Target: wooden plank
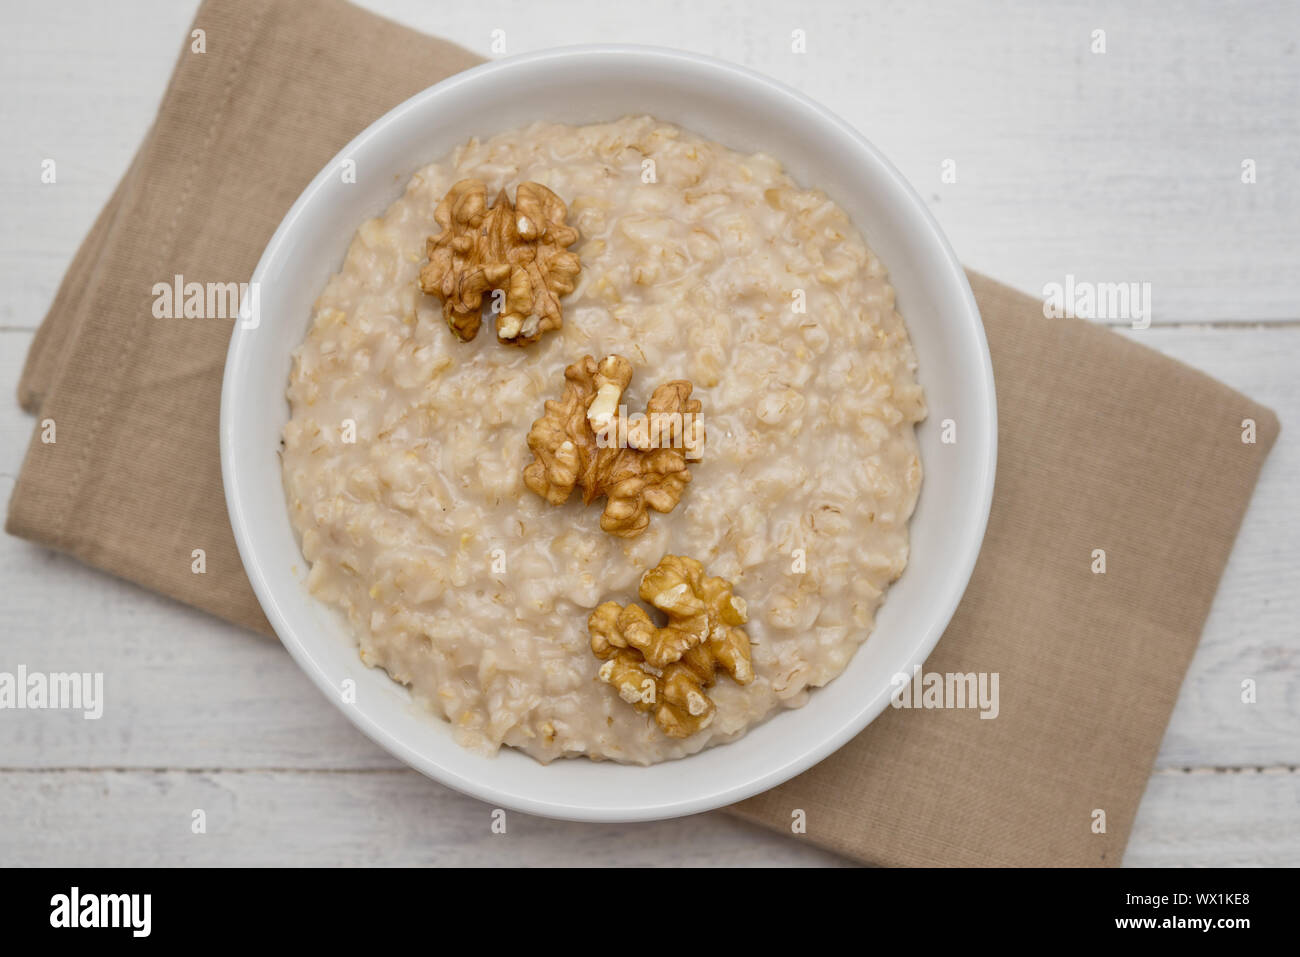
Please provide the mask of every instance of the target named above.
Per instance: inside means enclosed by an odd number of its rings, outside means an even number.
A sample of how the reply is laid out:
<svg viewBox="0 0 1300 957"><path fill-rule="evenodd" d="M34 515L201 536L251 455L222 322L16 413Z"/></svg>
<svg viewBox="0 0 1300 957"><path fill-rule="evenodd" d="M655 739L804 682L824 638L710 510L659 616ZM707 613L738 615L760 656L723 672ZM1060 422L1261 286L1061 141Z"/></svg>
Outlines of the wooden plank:
<svg viewBox="0 0 1300 957"><path fill-rule="evenodd" d="M493 808L437 785L410 770L364 773L67 771L39 773L0 772L0 860L11 866L197 865L290 866L473 866L840 865L844 861L809 844L720 815L702 815L678 820L634 825L591 825L552 821L511 812L504 815L505 834L493 833ZM195 809L204 811L206 834L192 833Z"/></svg>
<svg viewBox="0 0 1300 957"><path fill-rule="evenodd" d="M146 0L127 9L85 0L55 4L26 4L6 10L0 36L0 86L7 90L5 148L0 151L0 206L7 210L0 228L0 276L7 294L0 298L0 327L35 327L40 321L73 254L134 155L154 118L198 1ZM56 182L42 183L43 162L53 159Z"/></svg>
<svg viewBox="0 0 1300 957"><path fill-rule="evenodd" d="M1254 772L1159 773L1152 778L1137 817L1123 863L1135 867L1273 866L1300 867L1300 774L1293 768Z"/></svg>
<svg viewBox="0 0 1300 957"><path fill-rule="evenodd" d="M5 633L4 662L40 670L105 671L109 706L99 722L60 713L32 712L7 714L0 766L18 767L331 768L392 768L397 763L363 737L320 695L275 642L249 634L21 541L0 537L0 574L8 597L0 609L0 632ZM1300 703L1300 657L1294 653L1295 622L1300 620L1300 598L1286 577L1300 566L1300 516L1294 506L1294 477L1300 473L1300 447L1284 434L1265 469L1165 739L1158 763L1162 767L1300 765L1300 737L1295 732ZM1300 329L1227 330L1183 328L1132 334L1172 355L1200 367L1273 407L1287 424L1300 421L1300 382L1293 373L1293 357L1300 354ZM0 333L0 392L10 395L28 332ZM24 448L31 421L10 402L0 405L0 430L8 457L11 437L20 437ZM1242 704L1239 683L1248 676L1258 683L1258 703ZM11 480L0 479L0 494L7 498ZM16 469L17 458L7 458L1 469Z"/></svg>
<svg viewBox="0 0 1300 957"><path fill-rule="evenodd" d="M493 30L503 30L507 54L557 45L620 40L685 48L743 64L803 89L860 128L909 178L936 214L965 262L1035 294L1070 273L1085 282L1150 282L1155 322L1294 320L1300 282L1292 265L1300 252L1300 192L1292 188L1300 168L1300 127L1286 121L1300 95L1300 61L1292 51L1294 7L1285 0L1258 3L1226 22L1218 4L1115 4L1075 11L1026 0L936 12L926 5L890 2L862 6L852 0L792 7L786 0L729 0L716 4L671 0L647 17L639 7L561 0L528 6L495 0L466 5L428 4L420 0L365 0L375 11L492 56ZM26 6L19 27L0 32L0 82L19 93L9 113L11 147L0 153L0 200L8 213L0 234L0 277L9 293L0 304L0 326L35 326L78 242L128 163L153 115L196 4L151 0L134 5L131 16L93 0ZM59 161L57 185L39 183L42 159ZM1107 53L1090 52L1094 29L1106 30ZM1255 160L1257 183L1241 183L1241 162ZM791 52L793 30L806 32L807 53ZM942 181L942 163L956 161L956 183Z"/></svg>
<svg viewBox="0 0 1300 957"><path fill-rule="evenodd" d="M46 772L0 772L0 859L11 866L208 865L544 865L658 865L781 866L834 865L846 863L795 838L766 831L717 814L639 825L592 825L563 823L507 812L505 834L492 833L492 809L404 770L354 773L81 770ZM1136 821L1124 863L1129 866L1300 865L1300 775L1293 773L1172 773L1153 776ZM191 826L195 809L204 811L207 833L193 834Z"/></svg>

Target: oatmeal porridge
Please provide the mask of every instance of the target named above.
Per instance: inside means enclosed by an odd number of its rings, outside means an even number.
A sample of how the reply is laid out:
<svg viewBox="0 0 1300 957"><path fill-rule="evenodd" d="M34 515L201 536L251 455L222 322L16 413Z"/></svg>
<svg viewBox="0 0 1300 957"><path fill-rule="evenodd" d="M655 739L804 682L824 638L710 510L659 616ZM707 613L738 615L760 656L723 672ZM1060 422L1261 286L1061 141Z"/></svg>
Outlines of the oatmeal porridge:
<svg viewBox="0 0 1300 957"><path fill-rule="evenodd" d="M820 192L798 186L772 157L739 153L648 116L589 126L541 124L468 143L418 173L384 214L361 225L337 274L326 285L293 363L283 455L285 491L315 595L347 617L365 663L383 669L450 725L461 744L487 752L511 745L543 762L577 756L648 765L732 740L838 676L870 632L885 592L908 563L908 526L923 476L913 426L927 414L913 350L885 270L843 211ZM566 371L586 357L625 357L632 374L620 401L644 409L658 385L684 383L706 426L706 439L674 501L631 530L614 528L580 492L558 504L524 482L536 446L530 428L566 386ZM477 180L506 203L524 183L542 184L564 201L580 272L555 289L564 314L527 345L502 345L486 297L482 333L465 342L448 328L442 302L419 285L440 202L464 180ZM635 604L645 576L667 558L688 555L737 611L752 659L708 687L709 721L676 737L613 686L589 624ZM664 623L662 603L623 613L651 629Z"/></svg>

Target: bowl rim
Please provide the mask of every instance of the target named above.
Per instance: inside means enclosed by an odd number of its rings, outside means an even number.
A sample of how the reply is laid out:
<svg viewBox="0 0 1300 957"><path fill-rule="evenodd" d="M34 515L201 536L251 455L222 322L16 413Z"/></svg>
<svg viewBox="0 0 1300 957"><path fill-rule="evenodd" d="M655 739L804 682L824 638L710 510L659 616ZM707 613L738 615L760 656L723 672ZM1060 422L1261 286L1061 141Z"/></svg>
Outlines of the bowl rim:
<svg viewBox="0 0 1300 957"><path fill-rule="evenodd" d="M993 369L982 318L963 267L929 208L897 168L860 132L828 108L793 87L744 66L702 54L654 45L597 43L561 46L489 61L442 80L394 106L357 134L324 165L285 214L259 259L249 283L261 282L294 232L297 221L335 174L339 164L385 127L447 92L489 76L575 57L630 57L671 68L675 64L714 70L791 102L856 143L905 200L916 226L923 226L945 267L957 280L956 291L966 307L956 321L969 324L981 361L971 370L983 407L978 410L988 423L988 442L978 449L979 515L958 559L928 634L918 644L907 668L923 665L942 636L968 586L987 531L996 475L998 428ZM289 618L268 580L245 509L245 489L233 424L240 391L236 384L251 340L235 322L223 374L219 430L222 477L230 520L242 564L262 609L280 641L321 692L368 738L415 770L459 792L497 806L554 819L607 823L659 820L712 810L757 795L798 775L840 749L878 717L888 702L887 694L868 701L834 732L793 759L740 782L688 799L644 804L634 809L564 803L501 790L418 753L361 707L345 704ZM610 767L636 771L639 767L607 762Z"/></svg>

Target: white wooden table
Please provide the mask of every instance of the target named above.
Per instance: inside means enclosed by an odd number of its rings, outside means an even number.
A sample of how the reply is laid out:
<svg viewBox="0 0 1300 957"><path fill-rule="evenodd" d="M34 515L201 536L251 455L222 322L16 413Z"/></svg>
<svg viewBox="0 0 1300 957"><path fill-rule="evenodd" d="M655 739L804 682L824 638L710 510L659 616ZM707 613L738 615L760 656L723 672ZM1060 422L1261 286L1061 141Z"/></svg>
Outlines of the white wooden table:
<svg viewBox="0 0 1300 957"><path fill-rule="evenodd" d="M626 41L676 46L739 61L799 87L846 117L887 153L924 195L967 264L1036 294L1068 273L1087 280L1151 282L1154 326L1128 333L1275 408L1285 430L1265 469L1160 753L1126 856L1127 865L1300 864L1300 518L1295 484L1300 476L1300 268L1300 7L1284 1L1222 11L1217 3L1092 4L1090 11L1023 0L941 14L911 2L797 4L787 0L674 1L663 8L573 0L526 5L489 0L466 4L365 0L377 11L490 56L493 30L504 30L508 54L573 42ZM581 826L511 815L506 837L491 833L488 808L409 772L353 729L275 644L17 540L0 536L0 669L105 671L111 705L98 723L70 713L0 712L0 864L278 863L841 864L816 848L715 815L641 826ZM24 353L74 250L134 152L154 114L196 4L166 0L118 4L70 0L0 10L0 59L6 136L0 149L0 435L0 491L7 499L33 424L12 398ZM57 159L58 184L40 185L42 159ZM1258 703L1240 703L1242 678L1257 679ZM206 811L207 833L191 833L192 810ZM791 53L792 30L805 30L807 53ZM1257 183L1241 182L1246 159L1254 161ZM1094 30L1105 30L1106 53L1094 53ZM942 181L944 161L955 161L956 183Z"/></svg>

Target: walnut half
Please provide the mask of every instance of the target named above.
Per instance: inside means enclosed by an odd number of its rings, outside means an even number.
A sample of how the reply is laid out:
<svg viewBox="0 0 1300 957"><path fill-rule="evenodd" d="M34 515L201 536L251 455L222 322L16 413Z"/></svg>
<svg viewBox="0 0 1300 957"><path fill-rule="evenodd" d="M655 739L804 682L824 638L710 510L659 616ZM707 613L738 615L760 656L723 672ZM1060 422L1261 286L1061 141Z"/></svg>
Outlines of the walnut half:
<svg viewBox="0 0 1300 957"><path fill-rule="evenodd" d="M587 619L592 651L603 662L598 676L617 690L621 698L642 712L652 712L657 725L670 737L685 738L710 724L716 708L704 690L713 685L719 668L743 686L753 680L749 638L739 626L747 621L747 608L724 579L706 576L700 562L690 557L667 555L642 577L638 597L667 614L667 625L658 628L644 609L634 603L624 606L612 601L599 605Z"/></svg>
<svg viewBox="0 0 1300 957"><path fill-rule="evenodd" d="M589 355L565 369L565 390L560 399L546 401L544 415L533 423L526 440L535 458L522 473L526 486L554 506L566 502L575 488L581 488L585 505L604 495L606 499L600 528L619 537L636 537L649 526L649 510L667 513L675 507L691 477L687 461L697 459L704 440L700 400L690 398L693 387L689 381L677 380L662 384L652 394L642 421L649 424L629 431L624 444L609 435L623 392L632 378L632 366L623 356L611 355L599 361Z"/></svg>
<svg viewBox="0 0 1300 957"><path fill-rule="evenodd" d="M443 231L427 240L427 261L418 278L422 291L442 299L444 317L452 331L463 341L473 340L479 331L484 294L499 289L505 296L497 322L498 341L520 345L536 342L545 332L562 327L560 297L573 292L580 267L579 257L566 249L579 239L577 230L565 224L567 207L553 191L533 181L519 184L513 206L503 188L489 208L485 183L468 178L453 185L435 210L435 219Z"/></svg>

